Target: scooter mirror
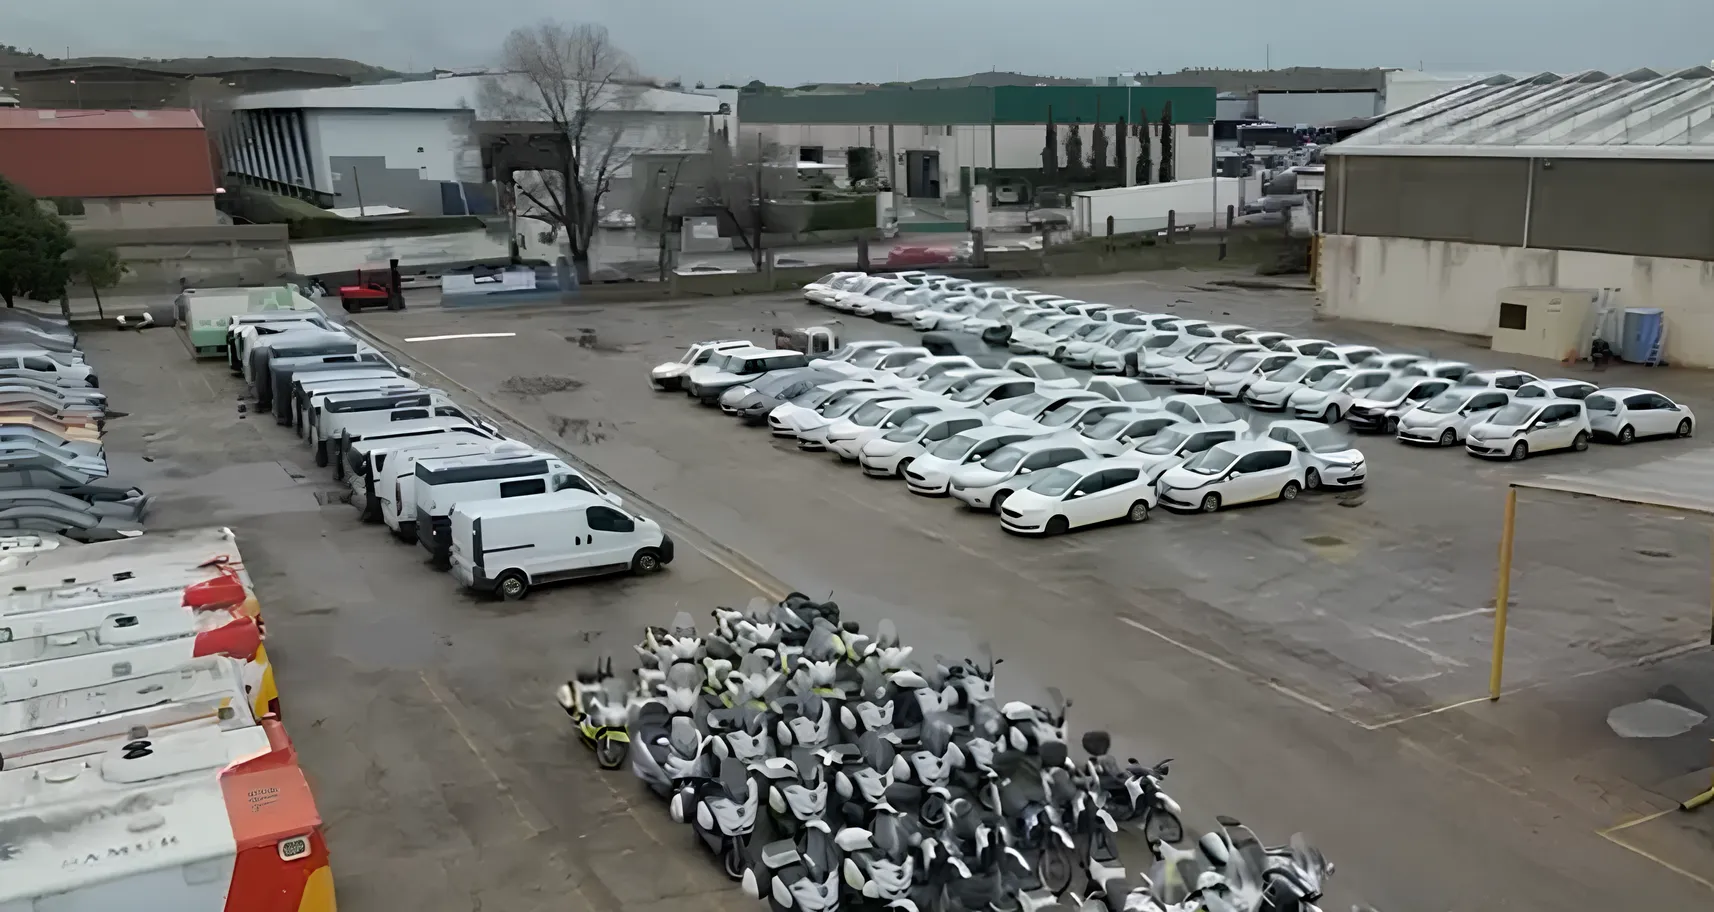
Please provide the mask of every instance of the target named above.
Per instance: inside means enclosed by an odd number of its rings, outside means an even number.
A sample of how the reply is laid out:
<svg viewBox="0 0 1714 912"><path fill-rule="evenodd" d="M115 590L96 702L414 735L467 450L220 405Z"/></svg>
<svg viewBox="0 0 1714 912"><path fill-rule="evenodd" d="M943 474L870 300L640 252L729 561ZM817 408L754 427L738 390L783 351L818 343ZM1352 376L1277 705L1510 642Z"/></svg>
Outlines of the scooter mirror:
<svg viewBox="0 0 1714 912"><path fill-rule="evenodd" d="M1111 737L1109 733L1104 731L1094 730L1085 732L1081 737L1081 744L1084 750L1091 756L1103 756L1111 749Z"/></svg>

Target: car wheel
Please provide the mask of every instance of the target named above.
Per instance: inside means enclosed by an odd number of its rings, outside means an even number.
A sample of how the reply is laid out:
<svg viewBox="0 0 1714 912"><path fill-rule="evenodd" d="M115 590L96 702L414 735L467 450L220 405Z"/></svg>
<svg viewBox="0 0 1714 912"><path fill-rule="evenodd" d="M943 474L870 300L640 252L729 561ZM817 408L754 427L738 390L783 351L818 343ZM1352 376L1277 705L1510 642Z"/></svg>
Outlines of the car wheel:
<svg viewBox="0 0 1714 912"><path fill-rule="evenodd" d="M1383 427L1386 434L1392 435L1397 433L1399 425L1399 419L1396 417L1389 417L1385 419Z"/></svg>
<svg viewBox="0 0 1714 912"><path fill-rule="evenodd" d="M1054 516L1047 523L1045 527L1045 533L1048 535L1059 535L1065 533L1069 528L1069 522L1064 516Z"/></svg>
<svg viewBox="0 0 1714 912"><path fill-rule="evenodd" d="M1519 441L1513 447L1510 454L1511 461L1521 461L1527 458L1529 454L1529 448L1527 442L1523 441Z"/></svg>
<svg viewBox="0 0 1714 912"><path fill-rule="evenodd" d="M997 513L1001 510L1005 501L1009 498L1011 492L1003 490L995 494L992 500L991 505L992 510Z"/></svg>
<svg viewBox="0 0 1714 912"><path fill-rule="evenodd" d="M1574 438L1570 448L1574 451L1579 452L1587 450L1589 434L1579 431Z"/></svg>
<svg viewBox="0 0 1714 912"><path fill-rule="evenodd" d="M1439 441L1439 445L1443 447L1450 447L1456 445L1457 441L1457 436L1455 430L1451 428L1446 428L1440 436Z"/></svg>
<svg viewBox="0 0 1714 912"><path fill-rule="evenodd" d="M638 575L646 575L654 573L660 570L662 565L660 553L655 548L645 548L640 550L634 555L631 565L631 573Z"/></svg>
<svg viewBox="0 0 1714 912"><path fill-rule="evenodd" d="M1282 489L1279 496L1279 500L1286 501L1295 500L1300 492L1300 485L1295 481L1289 481Z"/></svg>
<svg viewBox="0 0 1714 912"><path fill-rule="evenodd" d="M1307 490L1315 490L1321 488L1321 479L1318 469L1312 467L1307 469L1304 486Z"/></svg>
<svg viewBox="0 0 1714 912"><path fill-rule="evenodd" d="M1337 423L1340 419L1341 415L1340 410L1337 405L1329 405L1322 417L1323 422L1330 425Z"/></svg>
<svg viewBox="0 0 1714 912"><path fill-rule="evenodd" d="M521 571L511 569L503 572L497 577L495 592L501 598L508 601L517 601L526 597L530 589L529 581Z"/></svg>
<svg viewBox="0 0 1714 912"><path fill-rule="evenodd" d="M1626 425L1620 429L1616 439L1619 444L1624 445L1632 443L1635 438L1635 432L1633 427Z"/></svg>
<svg viewBox="0 0 1714 912"><path fill-rule="evenodd" d="M1676 435L1682 438L1686 438L1692 436L1693 426L1690 419L1683 419L1678 425L1676 431Z"/></svg>
<svg viewBox="0 0 1714 912"><path fill-rule="evenodd" d="M907 458L900 461L897 465L894 472L894 477L903 477L910 464L913 462L913 458Z"/></svg>
<svg viewBox="0 0 1714 912"><path fill-rule="evenodd" d="M1202 500L1200 506L1201 513L1210 513L1217 512L1221 507L1222 501L1220 495L1216 493L1208 493Z"/></svg>
<svg viewBox="0 0 1714 912"><path fill-rule="evenodd" d="M1131 505L1126 515L1127 522L1138 523L1146 522L1149 518L1149 507L1147 503L1143 501L1137 501Z"/></svg>

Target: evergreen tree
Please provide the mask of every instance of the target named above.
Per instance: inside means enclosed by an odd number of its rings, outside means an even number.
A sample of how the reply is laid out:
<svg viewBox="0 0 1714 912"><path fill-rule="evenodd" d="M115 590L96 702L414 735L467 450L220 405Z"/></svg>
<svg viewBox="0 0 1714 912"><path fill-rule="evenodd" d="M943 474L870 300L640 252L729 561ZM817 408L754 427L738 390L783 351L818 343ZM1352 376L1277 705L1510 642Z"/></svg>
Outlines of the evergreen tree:
<svg viewBox="0 0 1714 912"><path fill-rule="evenodd" d="M1174 125L1172 119L1172 105L1169 99L1164 106L1161 122L1161 159L1159 167L1159 181L1163 183L1174 182L1175 177Z"/></svg>
<svg viewBox="0 0 1714 912"><path fill-rule="evenodd" d="M1135 169L1135 183L1139 185L1147 185L1152 183L1152 154L1151 131L1152 127L1148 120L1146 108L1139 111L1139 121L1137 125L1137 130L1139 142L1139 155Z"/></svg>
<svg viewBox="0 0 1714 912"><path fill-rule="evenodd" d="M0 299L11 308L17 297L25 297L40 301L50 301L63 294L70 275L70 267L63 256L72 248L72 242L66 225L58 216L45 212L35 198L20 188L0 177Z"/></svg>
<svg viewBox="0 0 1714 912"><path fill-rule="evenodd" d="M1084 167L1083 144L1081 137L1081 125L1075 122L1068 125L1069 131L1065 140L1064 150L1065 154L1065 169L1069 179L1076 180L1080 177Z"/></svg>
<svg viewBox="0 0 1714 912"><path fill-rule="evenodd" d="M1114 184L1123 186L1128 157L1128 124L1126 116L1121 116L1117 121L1115 134L1114 175Z"/></svg>
<svg viewBox="0 0 1714 912"><path fill-rule="evenodd" d="M1047 111L1046 133L1042 154L1042 170L1047 177L1051 179L1057 176L1059 168L1058 161L1058 145L1057 128L1054 122L1051 104Z"/></svg>
<svg viewBox="0 0 1714 912"><path fill-rule="evenodd" d="M1089 171L1091 178L1099 181L1105 178L1108 166L1109 147L1105 124L1097 121L1093 126L1093 131L1090 150Z"/></svg>

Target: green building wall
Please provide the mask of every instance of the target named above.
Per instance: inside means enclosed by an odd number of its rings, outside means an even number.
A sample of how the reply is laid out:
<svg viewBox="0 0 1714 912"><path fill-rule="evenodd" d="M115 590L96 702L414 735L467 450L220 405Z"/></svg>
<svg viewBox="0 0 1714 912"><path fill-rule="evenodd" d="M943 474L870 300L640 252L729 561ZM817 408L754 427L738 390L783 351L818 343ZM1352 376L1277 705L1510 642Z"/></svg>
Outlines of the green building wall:
<svg viewBox="0 0 1714 912"><path fill-rule="evenodd" d="M1057 123L1111 123L1123 116L1134 124L1145 111L1149 122L1158 122L1169 100L1176 124L1209 124L1214 120L1216 92L1212 87L1100 86L1006 86L947 89L877 89L851 94L799 94L770 90L739 95L738 120L746 124L910 124L933 125L982 124L1042 124L1051 119Z"/></svg>

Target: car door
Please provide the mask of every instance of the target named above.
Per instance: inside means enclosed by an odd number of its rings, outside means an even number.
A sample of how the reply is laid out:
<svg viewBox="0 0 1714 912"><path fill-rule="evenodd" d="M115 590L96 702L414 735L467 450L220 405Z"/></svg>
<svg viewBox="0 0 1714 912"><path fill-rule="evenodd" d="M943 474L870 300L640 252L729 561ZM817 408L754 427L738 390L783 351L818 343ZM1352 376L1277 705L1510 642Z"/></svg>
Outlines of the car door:
<svg viewBox="0 0 1714 912"><path fill-rule="evenodd" d="M1228 472L1229 478L1222 486L1222 501L1227 505L1250 502L1259 499L1266 483L1264 457L1268 454L1264 451L1250 453L1240 457Z"/></svg>
<svg viewBox="0 0 1714 912"><path fill-rule="evenodd" d="M1636 430L1639 436L1648 435L1663 435L1675 432L1678 416L1671 401L1657 394L1650 393L1631 398L1643 400L1639 405L1633 405L1631 399L1627 400L1627 410L1637 410L1638 417Z"/></svg>
<svg viewBox="0 0 1714 912"><path fill-rule="evenodd" d="M1402 405L1404 411L1408 411L1421 405L1443 392L1451 387L1451 381L1442 379L1427 379L1417 383L1414 388L1406 397Z"/></svg>
<svg viewBox="0 0 1714 912"><path fill-rule="evenodd" d="M1106 472L1098 470L1087 474L1062 497L1061 512L1073 527L1101 521L1107 517L1103 516L1103 502L1102 495L1106 487Z"/></svg>
<svg viewBox="0 0 1714 912"><path fill-rule="evenodd" d="M1139 500L1147 500L1148 480L1139 467L1110 468L1103 471L1105 478L1104 488L1100 495L1100 521L1117 520L1127 515L1132 504Z"/></svg>
<svg viewBox="0 0 1714 912"><path fill-rule="evenodd" d="M1022 484L1028 484L1028 479L1022 478L1058 464L1053 459L1054 450L1041 450L1026 456L1021 460L1014 477L1019 478Z"/></svg>
<svg viewBox="0 0 1714 912"><path fill-rule="evenodd" d="M1570 444L1570 434L1576 430L1570 426L1574 423L1568 420L1574 412L1573 406L1549 405L1540 410L1528 430L1526 436L1531 450L1536 452L1561 448Z"/></svg>
<svg viewBox="0 0 1714 912"><path fill-rule="evenodd" d="M1275 427L1270 429L1266 438L1290 445L1300 453L1300 458L1307 463L1312 463L1311 450L1298 432L1294 429L1287 427Z"/></svg>
<svg viewBox="0 0 1714 912"><path fill-rule="evenodd" d="M590 568L626 564L631 560L634 542L635 522L628 514L610 506L593 505L585 509L585 518L588 529L584 568Z"/></svg>
<svg viewBox="0 0 1714 912"><path fill-rule="evenodd" d="M1471 397L1461 409L1457 427L1460 439L1467 437L1469 430L1476 424L1485 420L1508 401L1505 394L1496 392L1482 392Z"/></svg>

